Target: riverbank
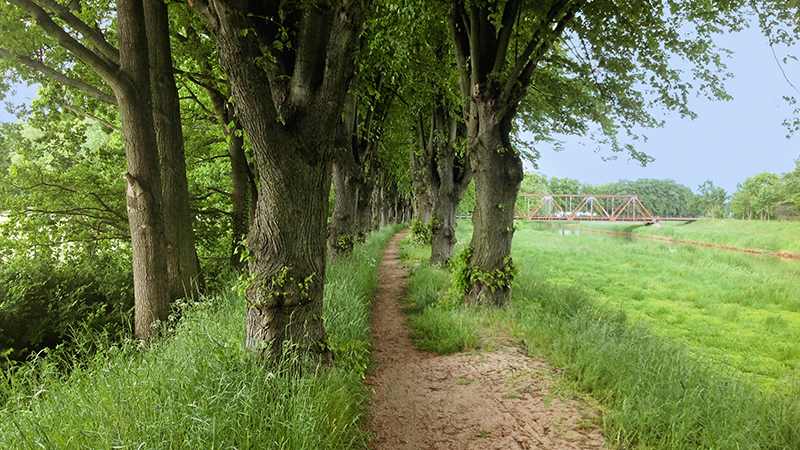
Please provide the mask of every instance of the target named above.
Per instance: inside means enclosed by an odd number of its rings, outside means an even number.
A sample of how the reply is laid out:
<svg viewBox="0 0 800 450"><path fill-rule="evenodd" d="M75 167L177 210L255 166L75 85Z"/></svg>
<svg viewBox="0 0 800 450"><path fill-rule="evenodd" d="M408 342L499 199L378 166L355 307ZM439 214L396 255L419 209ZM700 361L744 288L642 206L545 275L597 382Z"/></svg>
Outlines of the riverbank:
<svg viewBox="0 0 800 450"><path fill-rule="evenodd" d="M661 227L646 226L640 223L581 222L581 227L585 229L614 233L628 233L634 236L680 243L684 243L729 250L735 250L749 253L766 254L779 257L800 260L800 222L717 220L702 219L692 223L676 222L663 222Z"/></svg>

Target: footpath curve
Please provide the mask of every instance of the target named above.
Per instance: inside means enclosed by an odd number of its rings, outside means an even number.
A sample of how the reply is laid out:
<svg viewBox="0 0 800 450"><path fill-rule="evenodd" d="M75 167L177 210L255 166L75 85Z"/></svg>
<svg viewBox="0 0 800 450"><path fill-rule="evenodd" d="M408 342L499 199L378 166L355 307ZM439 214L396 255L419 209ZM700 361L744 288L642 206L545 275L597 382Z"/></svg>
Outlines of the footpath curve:
<svg viewBox="0 0 800 450"><path fill-rule="evenodd" d="M417 350L410 339L400 299L404 295L407 271L398 260L398 244L405 232L394 236L384 251L379 273L379 286L372 313L375 366L365 381L373 392L367 427L373 434L369 447L374 450L417 449L601 449L604 443L601 427L597 426L599 413L578 400L547 396L548 384L546 380L551 371L545 363L528 358L518 349L499 340L492 351L479 351L442 356Z"/></svg>

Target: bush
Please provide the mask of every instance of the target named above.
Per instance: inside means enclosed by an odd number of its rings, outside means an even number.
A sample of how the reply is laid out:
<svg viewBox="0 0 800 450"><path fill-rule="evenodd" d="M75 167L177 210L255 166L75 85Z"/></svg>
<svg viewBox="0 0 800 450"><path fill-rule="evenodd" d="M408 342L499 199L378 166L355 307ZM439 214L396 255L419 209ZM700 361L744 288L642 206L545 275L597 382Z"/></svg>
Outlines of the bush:
<svg viewBox="0 0 800 450"><path fill-rule="evenodd" d="M63 260L39 257L28 259L16 258L0 266L0 351L10 360L20 361L45 348L53 348L69 341L76 328L103 329L116 334L126 328L133 305L133 291L131 265L127 257L110 253L80 260Z"/></svg>

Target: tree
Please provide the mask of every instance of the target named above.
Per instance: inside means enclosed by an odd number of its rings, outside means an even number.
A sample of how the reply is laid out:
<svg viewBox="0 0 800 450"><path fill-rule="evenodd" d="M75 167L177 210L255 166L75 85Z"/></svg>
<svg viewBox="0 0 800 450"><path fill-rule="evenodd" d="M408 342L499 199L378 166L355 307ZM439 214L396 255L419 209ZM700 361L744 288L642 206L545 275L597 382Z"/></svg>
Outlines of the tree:
<svg viewBox="0 0 800 450"><path fill-rule="evenodd" d="M752 177L737 185L737 190L733 195L731 199L731 211L734 216L752 218L752 213L755 212L759 214L760 220L769 220L775 213L775 209L780 202L780 180L777 175L767 172L763 172Z"/></svg>
<svg viewBox="0 0 800 450"><path fill-rule="evenodd" d="M167 318L169 311L169 299L183 296L194 289L200 279L189 207L178 102L172 71L165 4L155 0L142 3L126 1L118 2L116 18L108 9L99 8L102 17L93 19L93 26L77 16L67 7L50 0L12 0L17 9L8 14L15 31L19 31L19 24L34 20L44 34L39 40L51 40L41 48L65 50L82 63L78 67L91 69L106 85L99 88L76 77L72 77L34 58L3 48L0 55L104 102L117 104L127 151L128 212L132 242L136 298L136 336L148 340L152 331L151 323ZM109 34L119 40L119 50L106 39ZM66 31L54 18L74 29L76 37ZM116 25L116 30L102 29L101 25ZM104 91L109 87L114 93L113 97ZM169 221L164 218L164 211L169 211ZM76 65L67 61L67 67ZM162 275L167 286L162 285Z"/></svg>
<svg viewBox="0 0 800 450"><path fill-rule="evenodd" d="M322 299L325 276L327 224L332 163L336 132L340 124L345 97L354 72L355 58L367 7L365 0L345 0L311 5L297 2L248 3L235 0L195 0L191 5L213 32L220 65L228 77L234 107L252 146L259 184L259 193L253 225L247 239L251 280L248 289L246 347L260 353L267 352L280 357L287 342L299 351L318 355L330 362L332 353L325 347L326 335L322 319Z"/></svg>
<svg viewBox="0 0 800 450"><path fill-rule="evenodd" d="M717 212L722 210L725 204L730 198L723 188L714 186L713 180L706 180L703 184L698 187L698 195L696 198L705 214L711 213L713 221Z"/></svg>
<svg viewBox="0 0 800 450"><path fill-rule="evenodd" d="M691 207L694 195L689 187L677 183L673 180L641 179L635 181L621 180L615 183L610 183L604 187L603 191L597 193L612 195L636 195L649 212L655 216L692 216L694 212Z"/></svg>
<svg viewBox="0 0 800 450"><path fill-rule="evenodd" d="M333 161L333 179L335 192L334 207L331 219L329 239L329 248L333 257L351 255L355 242L364 240L367 232L371 227L371 213L369 203L374 186L375 164L384 124L391 106L393 97L384 86L384 74L378 71L373 80L368 82L367 94L359 94L355 78L346 100L343 119L339 131L338 141ZM362 103L366 103L364 110L359 112L359 97L363 98Z"/></svg>
<svg viewBox="0 0 800 450"><path fill-rule="evenodd" d="M463 135L465 127L459 121L456 113L447 105L442 96L437 96L431 106L430 122L427 128L428 132L426 137L422 116L418 121L418 142L421 148L421 154L423 177L432 199L431 236L431 263L446 264L453 255L456 241L455 233L457 210L464 193L472 178Z"/></svg>
<svg viewBox="0 0 800 450"><path fill-rule="evenodd" d="M412 94L407 113L415 117L414 142L411 157L418 193L422 198L418 203L418 220L428 223L431 234L431 263L446 264L454 254L456 220L459 204L472 179L467 151L466 128L461 112L461 102L458 90L458 73L449 42L448 29L439 19L447 10L429 4L430 11L418 19L409 21L408 25L410 42L402 65L408 68L404 90Z"/></svg>
<svg viewBox="0 0 800 450"><path fill-rule="evenodd" d="M518 107L532 85L545 92L551 85L564 86L569 78L611 107L598 109L596 120L614 145L618 127L610 118L617 114L627 129L631 123L653 126L658 124L645 110L645 103L639 91L641 84L648 84L656 93L657 101L686 115L692 115L685 103L690 85L679 82L680 74L667 65L673 53L692 62L700 69L695 72L712 96L725 97L719 77L704 66L721 64L709 36L720 26L734 26L736 21L727 15L733 5L711 10L702 2L669 2L659 3L561 0L545 2L526 2L519 0L476 2L452 0L449 20L456 57L461 76L460 85L468 131L469 153L476 186L477 204L473 218L474 230L464 280L466 303L504 304L509 297L514 270L510 252L513 235L513 205L523 175L519 149L512 145L510 134ZM682 39L680 29L694 24L694 36ZM646 163L650 158L627 146L632 157ZM544 97L543 101L561 101Z"/></svg>

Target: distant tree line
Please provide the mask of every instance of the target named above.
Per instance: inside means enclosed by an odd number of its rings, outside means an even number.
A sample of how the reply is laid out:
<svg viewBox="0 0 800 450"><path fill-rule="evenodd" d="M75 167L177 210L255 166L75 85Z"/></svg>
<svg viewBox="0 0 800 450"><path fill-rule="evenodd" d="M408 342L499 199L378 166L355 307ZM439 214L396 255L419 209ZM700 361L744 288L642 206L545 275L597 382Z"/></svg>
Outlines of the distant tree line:
<svg viewBox="0 0 800 450"><path fill-rule="evenodd" d="M768 172L763 172L749 178L737 185L737 191L732 195L730 209L732 217L737 219L758 220L800 220L800 158L797 159L795 170L779 175Z"/></svg>

